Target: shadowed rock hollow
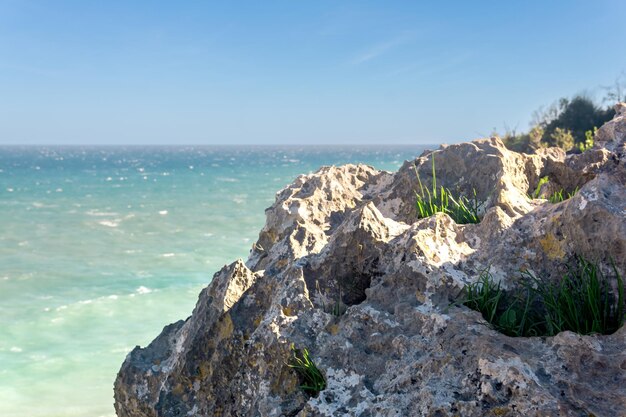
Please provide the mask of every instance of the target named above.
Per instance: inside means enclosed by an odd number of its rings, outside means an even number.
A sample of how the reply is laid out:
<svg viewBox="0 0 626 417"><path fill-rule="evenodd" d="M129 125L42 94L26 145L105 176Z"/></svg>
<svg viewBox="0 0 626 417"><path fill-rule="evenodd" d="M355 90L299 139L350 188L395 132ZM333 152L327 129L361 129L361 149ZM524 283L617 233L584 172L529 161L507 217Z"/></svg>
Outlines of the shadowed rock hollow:
<svg viewBox="0 0 626 417"><path fill-rule="evenodd" d="M626 416L626 328L607 336L583 336L565 331L554 337L510 338L486 326L480 314L462 306L450 306L487 266L505 288L515 287L522 269L556 281L563 274L563 266L578 253L599 262L607 271L612 260L623 278L626 267L626 106L620 104L615 119L599 129L595 148L580 155L567 155L553 147L533 156L508 151L497 137L443 147L407 163L395 174L360 165L322 168L314 174L302 175L279 193L247 261L237 261L217 272L188 319L169 325L147 348L136 347L126 358L115 382L115 407L119 417L164 416ZM437 181L454 192L469 195L474 189L483 205L480 224L458 225L445 213L417 220L414 190L418 189L415 167L426 186L431 182L431 157L436 159ZM308 350L327 380L327 388L314 398L299 389L299 376L288 366L291 344ZM580 188L576 196L557 204L527 198L544 175L550 177L544 191Z"/></svg>

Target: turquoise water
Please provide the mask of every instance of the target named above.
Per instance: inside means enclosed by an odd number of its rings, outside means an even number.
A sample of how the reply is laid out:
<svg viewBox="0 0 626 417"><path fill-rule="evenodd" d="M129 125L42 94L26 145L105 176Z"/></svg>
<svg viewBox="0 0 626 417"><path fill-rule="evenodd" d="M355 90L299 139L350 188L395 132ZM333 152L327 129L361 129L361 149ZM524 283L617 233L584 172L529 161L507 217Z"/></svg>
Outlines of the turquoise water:
<svg viewBox="0 0 626 417"><path fill-rule="evenodd" d="M424 147L261 147L257 148L217 147L91 148L72 147L42 148L0 147L0 417L93 417L114 415L112 385L121 363L135 345L145 346L169 323L190 315L198 294L219 268L239 257L244 259L264 222L264 209L273 203L275 193L301 173L312 172L322 165L363 162L382 169L397 169L403 161L419 155Z"/></svg>

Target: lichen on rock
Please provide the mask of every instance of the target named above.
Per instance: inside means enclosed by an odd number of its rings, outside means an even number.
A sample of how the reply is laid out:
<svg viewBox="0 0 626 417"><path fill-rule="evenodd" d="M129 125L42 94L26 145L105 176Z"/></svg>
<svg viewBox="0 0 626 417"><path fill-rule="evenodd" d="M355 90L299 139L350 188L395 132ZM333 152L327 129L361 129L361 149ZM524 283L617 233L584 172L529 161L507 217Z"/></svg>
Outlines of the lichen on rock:
<svg viewBox="0 0 626 417"><path fill-rule="evenodd" d="M596 148L574 156L550 148L532 156L508 151L497 137L446 146L405 163L395 174L360 165L322 168L314 174L304 175L279 192L248 259L223 267L203 291L190 318L170 325L146 348L135 348L126 358L115 383L115 407L119 417L230 416L583 416L626 416L626 328L606 336L582 336L566 331L553 337L510 338L486 326L479 313L452 304L486 267L505 289L517 287L521 269L554 281L562 277L564 264L577 255L584 255L608 270L612 262L624 278L626 267L626 106L618 106L616 117L597 132ZM480 224L459 225L444 213L418 220L415 209L416 169L427 187L429 183L432 158L436 158L437 183L465 196L474 191L483 204ZM288 366L291 345L306 347L327 380L327 388L316 397L299 390L298 375ZM580 190L571 198L556 205L527 197L545 175L557 187Z"/></svg>

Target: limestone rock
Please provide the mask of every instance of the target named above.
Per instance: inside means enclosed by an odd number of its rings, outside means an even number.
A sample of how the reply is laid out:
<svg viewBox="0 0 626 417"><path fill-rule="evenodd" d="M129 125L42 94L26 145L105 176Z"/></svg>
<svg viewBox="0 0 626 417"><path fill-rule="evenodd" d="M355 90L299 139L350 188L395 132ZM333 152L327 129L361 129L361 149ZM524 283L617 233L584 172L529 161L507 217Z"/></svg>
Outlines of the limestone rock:
<svg viewBox="0 0 626 417"><path fill-rule="evenodd" d="M279 193L247 261L236 261L215 274L189 319L168 326L147 348L135 348L126 359L115 382L115 408L119 417L237 416L626 416L626 327L609 336L581 336L566 331L554 337L510 338L488 327L478 312L452 304L487 266L504 287L518 286L521 269L556 281L563 273L563 265L578 253L598 261L607 271L612 262L626 279L626 206L624 137L626 119L623 105L614 119L599 130L596 149L574 156L552 148L533 156L508 151L499 139L491 138L443 147L406 163L394 174L359 165L321 168L317 173L301 176ZM445 213L417 220L414 191L418 188L417 174L426 188L433 185L432 158L435 162L437 184L482 201L480 224L458 225ZM289 365L291 344L308 350L327 380L327 388L316 397L299 390L299 377ZM528 197L544 175L550 177L546 190L580 188L574 197L557 204Z"/></svg>

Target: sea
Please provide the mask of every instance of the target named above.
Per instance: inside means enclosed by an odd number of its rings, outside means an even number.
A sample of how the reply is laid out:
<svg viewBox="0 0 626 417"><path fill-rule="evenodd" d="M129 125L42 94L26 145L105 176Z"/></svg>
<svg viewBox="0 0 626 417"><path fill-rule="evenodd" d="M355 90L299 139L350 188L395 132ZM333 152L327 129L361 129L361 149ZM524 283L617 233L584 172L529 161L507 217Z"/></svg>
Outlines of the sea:
<svg viewBox="0 0 626 417"><path fill-rule="evenodd" d="M405 161L417 157L427 146L206 147L0 147L0 417L114 417L113 382L126 355L135 345L146 346L167 324L190 316L200 290L210 282L213 274L223 266L239 258L245 259L265 220L264 210L274 202L276 193L300 174L313 172L325 164L364 163L384 170L395 170Z"/></svg>

